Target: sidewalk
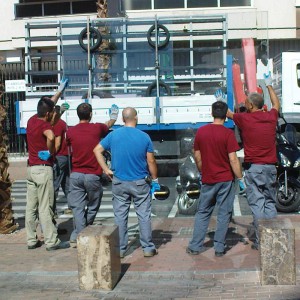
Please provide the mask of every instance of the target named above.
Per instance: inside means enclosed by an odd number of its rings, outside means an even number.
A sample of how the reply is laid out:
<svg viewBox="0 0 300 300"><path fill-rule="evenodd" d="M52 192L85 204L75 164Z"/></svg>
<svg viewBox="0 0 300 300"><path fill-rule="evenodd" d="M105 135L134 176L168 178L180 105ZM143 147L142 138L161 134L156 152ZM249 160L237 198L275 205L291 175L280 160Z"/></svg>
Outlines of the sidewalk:
<svg viewBox="0 0 300 300"><path fill-rule="evenodd" d="M215 218L211 219L206 245L210 247L208 251L196 256L187 255L185 250L192 233L193 223L193 218L154 219L153 230L154 240L159 252L157 256L145 259L137 241L133 243L125 258L121 260L122 266L122 277L113 291L103 291L99 290L85 291L79 290L77 267L77 250L73 248L49 252L45 251L45 246L34 250L28 250L26 244L26 235L22 224L19 231L10 235L0 235L0 299L165 299L285 299L300 299L300 258L299 254L300 248L300 217L296 215L288 216L296 229L296 244L297 286L261 286L259 276L259 252L251 249L251 243L248 238L249 225L252 220L251 216L235 217L230 226L227 243L231 248L224 257L215 257L212 240L215 223ZM68 240L72 222L68 220L61 224L62 228L68 228L68 234L61 236L62 240ZM102 220L103 225L108 221Z"/></svg>

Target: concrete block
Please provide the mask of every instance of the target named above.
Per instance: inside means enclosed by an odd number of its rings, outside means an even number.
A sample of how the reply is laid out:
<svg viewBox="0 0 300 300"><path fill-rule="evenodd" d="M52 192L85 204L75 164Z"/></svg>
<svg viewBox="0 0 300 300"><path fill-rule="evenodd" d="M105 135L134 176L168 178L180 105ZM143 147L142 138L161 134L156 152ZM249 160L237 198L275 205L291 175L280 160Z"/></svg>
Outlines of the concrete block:
<svg viewBox="0 0 300 300"><path fill-rule="evenodd" d="M295 231L289 219L273 218L275 219L261 220L259 222L260 246L261 279L261 285L296 285L296 273L295 250Z"/></svg>
<svg viewBox="0 0 300 300"><path fill-rule="evenodd" d="M78 260L79 282L80 289L88 290L95 289L112 290L120 278L121 270L119 243L119 235L118 226L106 226L92 225L87 227L78 235L77 242Z"/></svg>

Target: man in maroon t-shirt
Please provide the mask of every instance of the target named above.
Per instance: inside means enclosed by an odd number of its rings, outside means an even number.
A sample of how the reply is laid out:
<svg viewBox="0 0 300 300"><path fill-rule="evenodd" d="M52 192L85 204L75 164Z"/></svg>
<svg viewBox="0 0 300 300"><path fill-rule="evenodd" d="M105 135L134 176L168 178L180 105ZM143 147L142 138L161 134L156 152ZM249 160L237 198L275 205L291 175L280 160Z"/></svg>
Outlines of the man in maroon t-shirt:
<svg viewBox="0 0 300 300"><path fill-rule="evenodd" d="M194 154L196 163L199 170L202 174L202 183L198 209L195 218L193 236L186 250L188 254L196 255L204 251L203 245L210 218L216 203L218 207L217 226L214 237L215 256L223 256L226 252L226 246L225 241L229 223L232 214L234 198L235 194L234 175L241 180L242 176L241 167L235 151L239 150L239 146L235 138L233 131L223 126L228 108L227 103L219 101L212 104L212 115L214 119L213 123L204 126L198 129L194 143Z"/></svg>
<svg viewBox="0 0 300 300"><path fill-rule="evenodd" d="M70 237L70 242L76 246L77 236L87 225L92 225L100 206L103 193L100 177L103 172L95 157L93 150L102 138L107 135L109 128L113 126L118 116L118 107L114 104L110 110L110 120L106 124L98 123L90 123L92 116L92 106L87 103L82 103L77 108L77 112L80 122L76 126L72 127L67 130L67 144L71 146L72 150L72 170L70 176L68 200L68 206L72 209L74 221L74 229Z"/></svg>
<svg viewBox="0 0 300 300"><path fill-rule="evenodd" d="M67 197L69 189L70 162L69 151L66 142L66 137L67 125L65 121L59 119L55 125L54 124L53 129L55 136L55 160L53 168L54 174L54 205L53 209L55 214L56 206L56 200L58 196L60 185L66 197ZM56 106L57 109L60 109L60 106Z"/></svg>
<svg viewBox="0 0 300 300"><path fill-rule="evenodd" d="M270 111L264 111L264 100L261 94L255 93L250 93L246 99L245 104L248 113L233 113L229 110L226 117L233 119L235 123L240 129L243 142L245 155L244 160L245 177L247 201L252 211L255 231L255 240L251 247L258 250L259 244L258 219L269 219L277 216L277 211L275 206L276 188L276 181L277 171L275 165L277 161L276 148L276 129L278 118L278 113L280 106L279 100L275 92L272 87L272 80L269 73L265 78L265 83L269 93L272 106Z"/></svg>
<svg viewBox="0 0 300 300"><path fill-rule="evenodd" d="M40 222L43 232L45 244L48 251L67 248L69 247L69 243L61 242L58 237L57 230L53 222L53 214L52 207L54 198L53 191L53 168L52 170L53 161L51 154L53 155L55 151L54 146L54 135L50 121L52 120L54 112L54 106L67 84L67 80L62 80L57 93L51 98L43 96L37 104L37 114L30 118L27 124L27 139L29 158L28 158L27 181L27 197L25 223L26 228L28 249L35 249L41 246L42 242L37 238L36 225L38 218ZM47 152L49 156L48 159L40 159L40 152Z"/></svg>

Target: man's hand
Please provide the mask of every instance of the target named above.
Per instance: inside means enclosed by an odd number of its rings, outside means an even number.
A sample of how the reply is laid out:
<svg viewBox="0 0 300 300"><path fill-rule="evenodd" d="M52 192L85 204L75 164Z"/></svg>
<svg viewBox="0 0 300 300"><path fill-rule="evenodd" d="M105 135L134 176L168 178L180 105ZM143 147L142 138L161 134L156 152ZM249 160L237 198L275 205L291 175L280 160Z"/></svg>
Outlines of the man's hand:
<svg viewBox="0 0 300 300"><path fill-rule="evenodd" d="M64 103L60 106L60 115L61 115L67 110L70 108L70 105L66 102Z"/></svg>
<svg viewBox="0 0 300 300"><path fill-rule="evenodd" d="M271 72L270 72L267 74L264 73L264 77L265 85L268 86L272 86L272 81Z"/></svg>
<svg viewBox="0 0 300 300"><path fill-rule="evenodd" d="M239 194L241 194L245 193L246 189L246 186L245 181L243 176L242 178L240 178L238 179L239 185L239 190L240 188Z"/></svg>
<svg viewBox="0 0 300 300"><path fill-rule="evenodd" d="M110 169L108 168L102 171L108 176L111 181L113 177L113 171Z"/></svg>
<svg viewBox="0 0 300 300"><path fill-rule="evenodd" d="M68 84L68 79L66 78L62 78L62 81L61 79L60 84L58 88L58 92L62 93L67 86Z"/></svg>
<svg viewBox="0 0 300 300"><path fill-rule="evenodd" d="M221 101L225 102L226 100L226 94L224 93L223 92L221 89L218 89L215 93L214 95L217 101Z"/></svg>
<svg viewBox="0 0 300 300"><path fill-rule="evenodd" d="M117 120L119 111L119 107L115 104L113 104L109 110L109 116L111 120Z"/></svg>
<svg viewBox="0 0 300 300"><path fill-rule="evenodd" d="M153 195L155 191L156 191L160 190L160 186L158 182L158 178L153 180L152 179L151 186L151 194Z"/></svg>
<svg viewBox="0 0 300 300"><path fill-rule="evenodd" d="M51 156L51 154L49 150L42 150L44 151L39 151L38 153L38 157L42 160L47 161Z"/></svg>

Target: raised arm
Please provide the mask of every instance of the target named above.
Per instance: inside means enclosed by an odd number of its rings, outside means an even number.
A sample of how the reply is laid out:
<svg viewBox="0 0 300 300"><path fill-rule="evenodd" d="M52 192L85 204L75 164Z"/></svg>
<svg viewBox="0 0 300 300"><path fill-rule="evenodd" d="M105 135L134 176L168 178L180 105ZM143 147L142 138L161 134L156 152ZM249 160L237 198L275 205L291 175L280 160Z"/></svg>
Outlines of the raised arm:
<svg viewBox="0 0 300 300"><path fill-rule="evenodd" d="M280 108L280 103L278 98L272 86L270 85L267 86L267 87L270 97L271 102L272 104L272 108L276 109L278 112Z"/></svg>
<svg viewBox="0 0 300 300"><path fill-rule="evenodd" d="M233 118L234 113L229 109L227 111L226 117L230 119L234 119Z"/></svg>
<svg viewBox="0 0 300 300"><path fill-rule="evenodd" d="M61 96L64 90L67 86L68 85L68 81L67 77L65 80L64 77L61 81L57 91L55 95L51 97L51 100L56 104L58 100Z"/></svg>
<svg viewBox="0 0 300 300"><path fill-rule="evenodd" d="M43 132L43 133L47 140L47 147L51 155L55 153L55 136L52 130L48 129Z"/></svg>
<svg viewBox="0 0 300 300"><path fill-rule="evenodd" d="M278 98L272 86L272 82L271 73L269 72L268 74L264 74L264 78L266 87L267 87L270 97L271 102L272 104L272 108L276 109L278 112L280 108L280 103Z"/></svg>
<svg viewBox="0 0 300 300"><path fill-rule="evenodd" d="M115 123L118 117L119 111L119 109L117 105L113 104L109 110L109 114L110 120L104 123L109 127L107 128L111 128Z"/></svg>

